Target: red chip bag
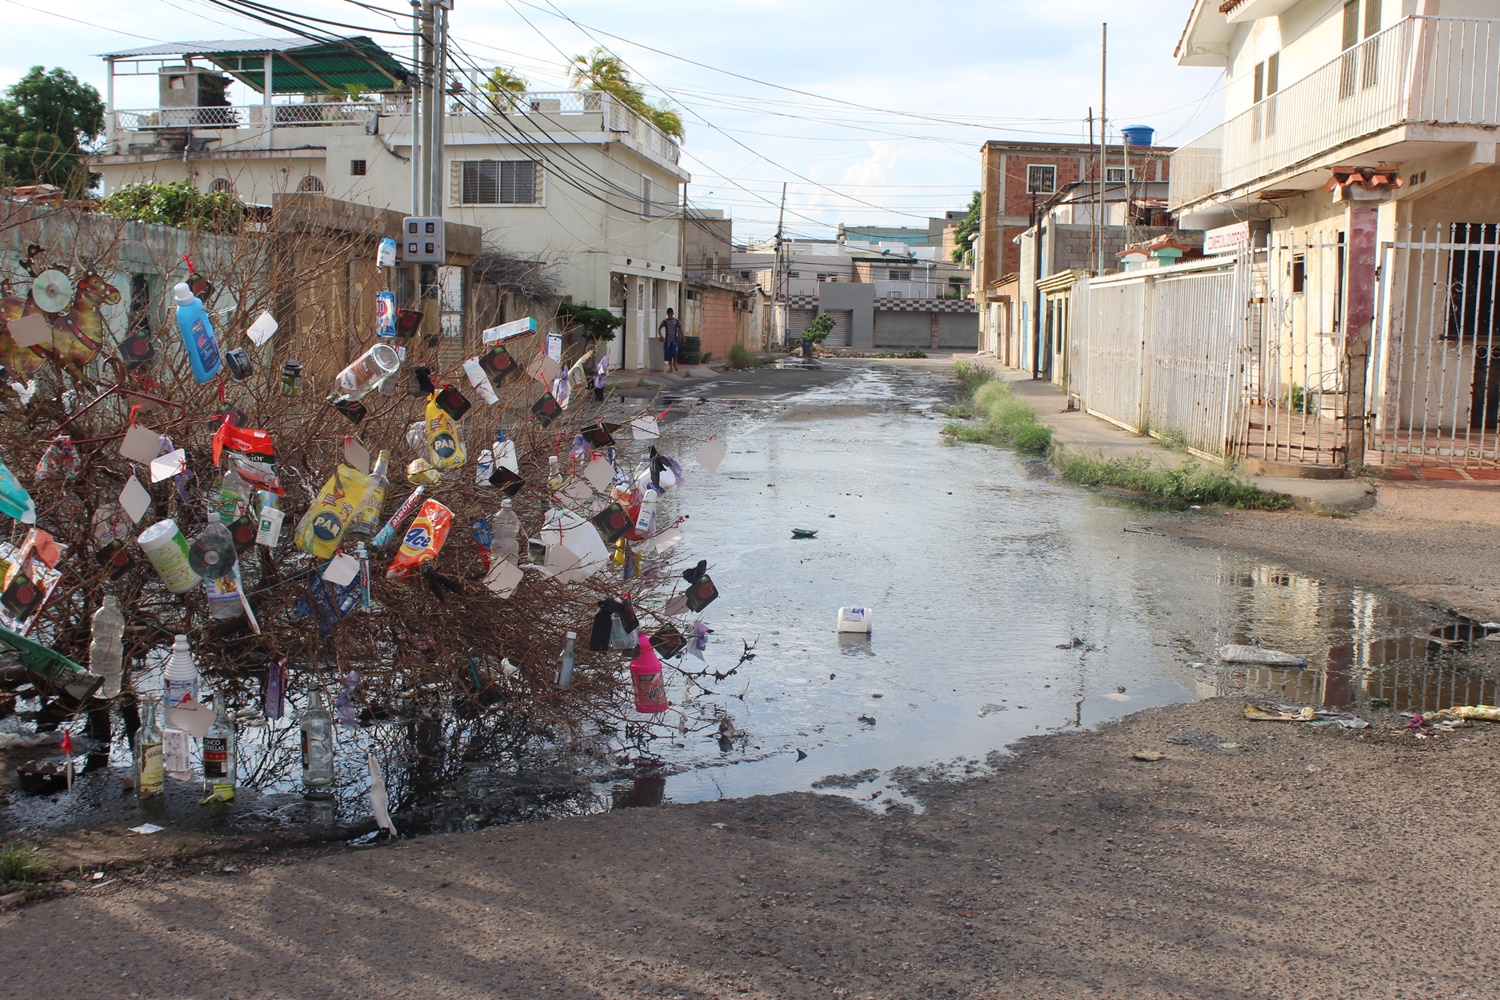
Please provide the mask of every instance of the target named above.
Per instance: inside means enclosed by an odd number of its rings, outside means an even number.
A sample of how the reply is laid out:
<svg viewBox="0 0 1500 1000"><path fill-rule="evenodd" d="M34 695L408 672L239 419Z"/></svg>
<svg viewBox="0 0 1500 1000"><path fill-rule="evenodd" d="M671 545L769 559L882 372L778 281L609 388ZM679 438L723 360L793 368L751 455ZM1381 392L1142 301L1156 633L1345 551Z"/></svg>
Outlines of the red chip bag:
<svg viewBox="0 0 1500 1000"><path fill-rule="evenodd" d="M226 420L215 434L212 441L212 454L215 466L222 466L221 458L227 451L231 468L237 471L243 479L259 488L281 495L283 491L276 469L274 447L269 431L239 427Z"/></svg>

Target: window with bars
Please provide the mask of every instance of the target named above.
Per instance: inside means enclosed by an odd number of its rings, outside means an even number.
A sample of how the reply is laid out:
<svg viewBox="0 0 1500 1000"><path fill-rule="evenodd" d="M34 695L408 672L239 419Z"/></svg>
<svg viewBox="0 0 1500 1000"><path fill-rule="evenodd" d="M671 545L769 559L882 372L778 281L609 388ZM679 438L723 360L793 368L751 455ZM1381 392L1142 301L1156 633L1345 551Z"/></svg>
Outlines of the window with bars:
<svg viewBox="0 0 1500 1000"><path fill-rule="evenodd" d="M1106 169L1106 183L1124 183L1127 178L1126 168L1122 167L1110 167ZM1136 173L1134 168L1130 168L1129 173L1129 178L1133 183L1136 179Z"/></svg>
<svg viewBox="0 0 1500 1000"><path fill-rule="evenodd" d="M481 161L460 161L455 166L459 174L459 204L532 205L540 203L539 163L531 160Z"/></svg>
<svg viewBox="0 0 1500 1000"><path fill-rule="evenodd" d="M1451 229L1452 243L1466 248L1452 250L1449 265L1447 340L1484 340L1487 348L1500 336L1500 316L1496 313L1497 259L1500 255L1500 225L1492 223L1453 223Z"/></svg>
<svg viewBox="0 0 1500 1000"><path fill-rule="evenodd" d="M1056 187L1056 175L1057 169L1055 165L1041 164L1028 164L1027 169L1027 193L1046 194L1054 193Z"/></svg>
<svg viewBox="0 0 1500 1000"><path fill-rule="evenodd" d="M353 176L363 176L367 175L367 161L364 159L351 159L350 164L350 174Z"/></svg>

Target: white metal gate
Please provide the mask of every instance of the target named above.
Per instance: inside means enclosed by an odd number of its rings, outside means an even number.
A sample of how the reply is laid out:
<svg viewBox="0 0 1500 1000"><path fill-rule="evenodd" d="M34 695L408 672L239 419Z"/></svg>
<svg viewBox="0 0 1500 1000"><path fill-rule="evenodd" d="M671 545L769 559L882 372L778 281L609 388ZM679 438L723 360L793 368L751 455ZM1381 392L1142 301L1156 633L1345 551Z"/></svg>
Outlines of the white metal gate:
<svg viewBox="0 0 1500 1000"><path fill-rule="evenodd" d="M1500 465L1500 286L1500 224L1458 221L1415 232L1409 229L1382 247L1376 337L1372 349L1370 379L1373 420L1369 446L1381 464L1491 469Z"/></svg>
<svg viewBox="0 0 1500 1000"><path fill-rule="evenodd" d="M1248 357L1246 293L1249 270L1248 258L1243 256L1082 280L1073 286L1070 385L1086 411L1138 432L1180 436L1190 448L1202 454L1222 457L1237 453L1245 424L1244 376Z"/></svg>
<svg viewBox="0 0 1500 1000"><path fill-rule="evenodd" d="M1240 455L1268 462L1342 466L1347 445L1347 363L1343 346L1346 258L1344 242L1293 242L1283 234L1274 234L1268 249L1255 251L1248 277L1251 358L1247 375L1247 427Z"/></svg>

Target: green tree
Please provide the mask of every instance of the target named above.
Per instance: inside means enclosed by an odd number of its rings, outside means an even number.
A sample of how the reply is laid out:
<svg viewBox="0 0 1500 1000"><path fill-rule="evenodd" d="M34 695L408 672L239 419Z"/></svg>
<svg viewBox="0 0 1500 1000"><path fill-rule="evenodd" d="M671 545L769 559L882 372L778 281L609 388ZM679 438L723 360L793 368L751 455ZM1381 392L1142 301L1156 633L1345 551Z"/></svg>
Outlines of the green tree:
<svg viewBox="0 0 1500 1000"><path fill-rule="evenodd" d="M585 336L596 341L608 341L614 339L616 329L624 324L624 318L607 309L595 308L585 304L566 303L558 307L557 316L565 334L580 332Z"/></svg>
<svg viewBox="0 0 1500 1000"><path fill-rule="evenodd" d="M483 91L492 106L498 110L504 111L514 106L516 95L524 94L529 88L529 80L512 70L502 67L496 67L490 74L483 86Z"/></svg>
<svg viewBox="0 0 1500 1000"><path fill-rule="evenodd" d="M672 110L664 103L657 105L650 104L639 87L630 78L628 71L621 60L601 47L596 47L586 55L575 56L569 66L569 84L576 90L593 90L607 93L651 123L665 134L680 142L684 137L684 129L680 114Z"/></svg>
<svg viewBox="0 0 1500 1000"><path fill-rule="evenodd" d="M86 192L92 181L82 158L104 130L104 107L97 89L58 67L48 72L41 66L36 66L8 89L0 103L0 161L6 182L14 184L49 183L78 196Z"/></svg>
<svg viewBox="0 0 1500 1000"><path fill-rule="evenodd" d="M206 193L200 192L187 180L129 185L99 202L98 210L104 214L130 220L167 225L179 228L219 233L232 233L239 229L245 219L245 207L234 195L226 191Z"/></svg>
<svg viewBox="0 0 1500 1000"><path fill-rule="evenodd" d="M973 193L966 217L955 226L955 247L951 254L952 261L957 264L963 264L970 259L974 240L980 230L981 220L981 192L976 190Z"/></svg>

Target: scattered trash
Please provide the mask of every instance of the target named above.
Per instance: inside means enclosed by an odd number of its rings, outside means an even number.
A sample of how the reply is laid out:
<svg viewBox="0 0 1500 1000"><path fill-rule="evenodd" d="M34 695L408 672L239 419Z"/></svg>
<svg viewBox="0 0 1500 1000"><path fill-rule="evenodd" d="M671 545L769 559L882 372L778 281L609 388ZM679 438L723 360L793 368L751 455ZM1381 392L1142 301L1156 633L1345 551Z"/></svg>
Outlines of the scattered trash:
<svg viewBox="0 0 1500 1000"><path fill-rule="evenodd" d="M1246 705L1243 711L1244 718L1251 721L1277 721L1304 722L1323 725L1336 724L1344 728L1355 729L1363 729L1369 726L1368 722L1352 714L1308 706L1301 707L1288 705L1280 705L1272 708L1265 705Z"/></svg>
<svg viewBox="0 0 1500 1000"><path fill-rule="evenodd" d="M841 633L856 633L867 634L872 631L872 609L857 607L841 607L838 612L837 631Z"/></svg>
<svg viewBox="0 0 1500 1000"><path fill-rule="evenodd" d="M1287 667L1304 667L1308 664L1306 657L1280 651L1247 645L1231 644L1220 648L1219 655L1222 662Z"/></svg>
<svg viewBox="0 0 1500 1000"><path fill-rule="evenodd" d="M810 539L815 538L818 532L814 529L792 528L792 539Z"/></svg>
<svg viewBox="0 0 1500 1000"><path fill-rule="evenodd" d="M1141 761L1152 762L1163 760L1165 756L1162 752L1153 750L1138 750L1132 753L1133 759Z"/></svg>

